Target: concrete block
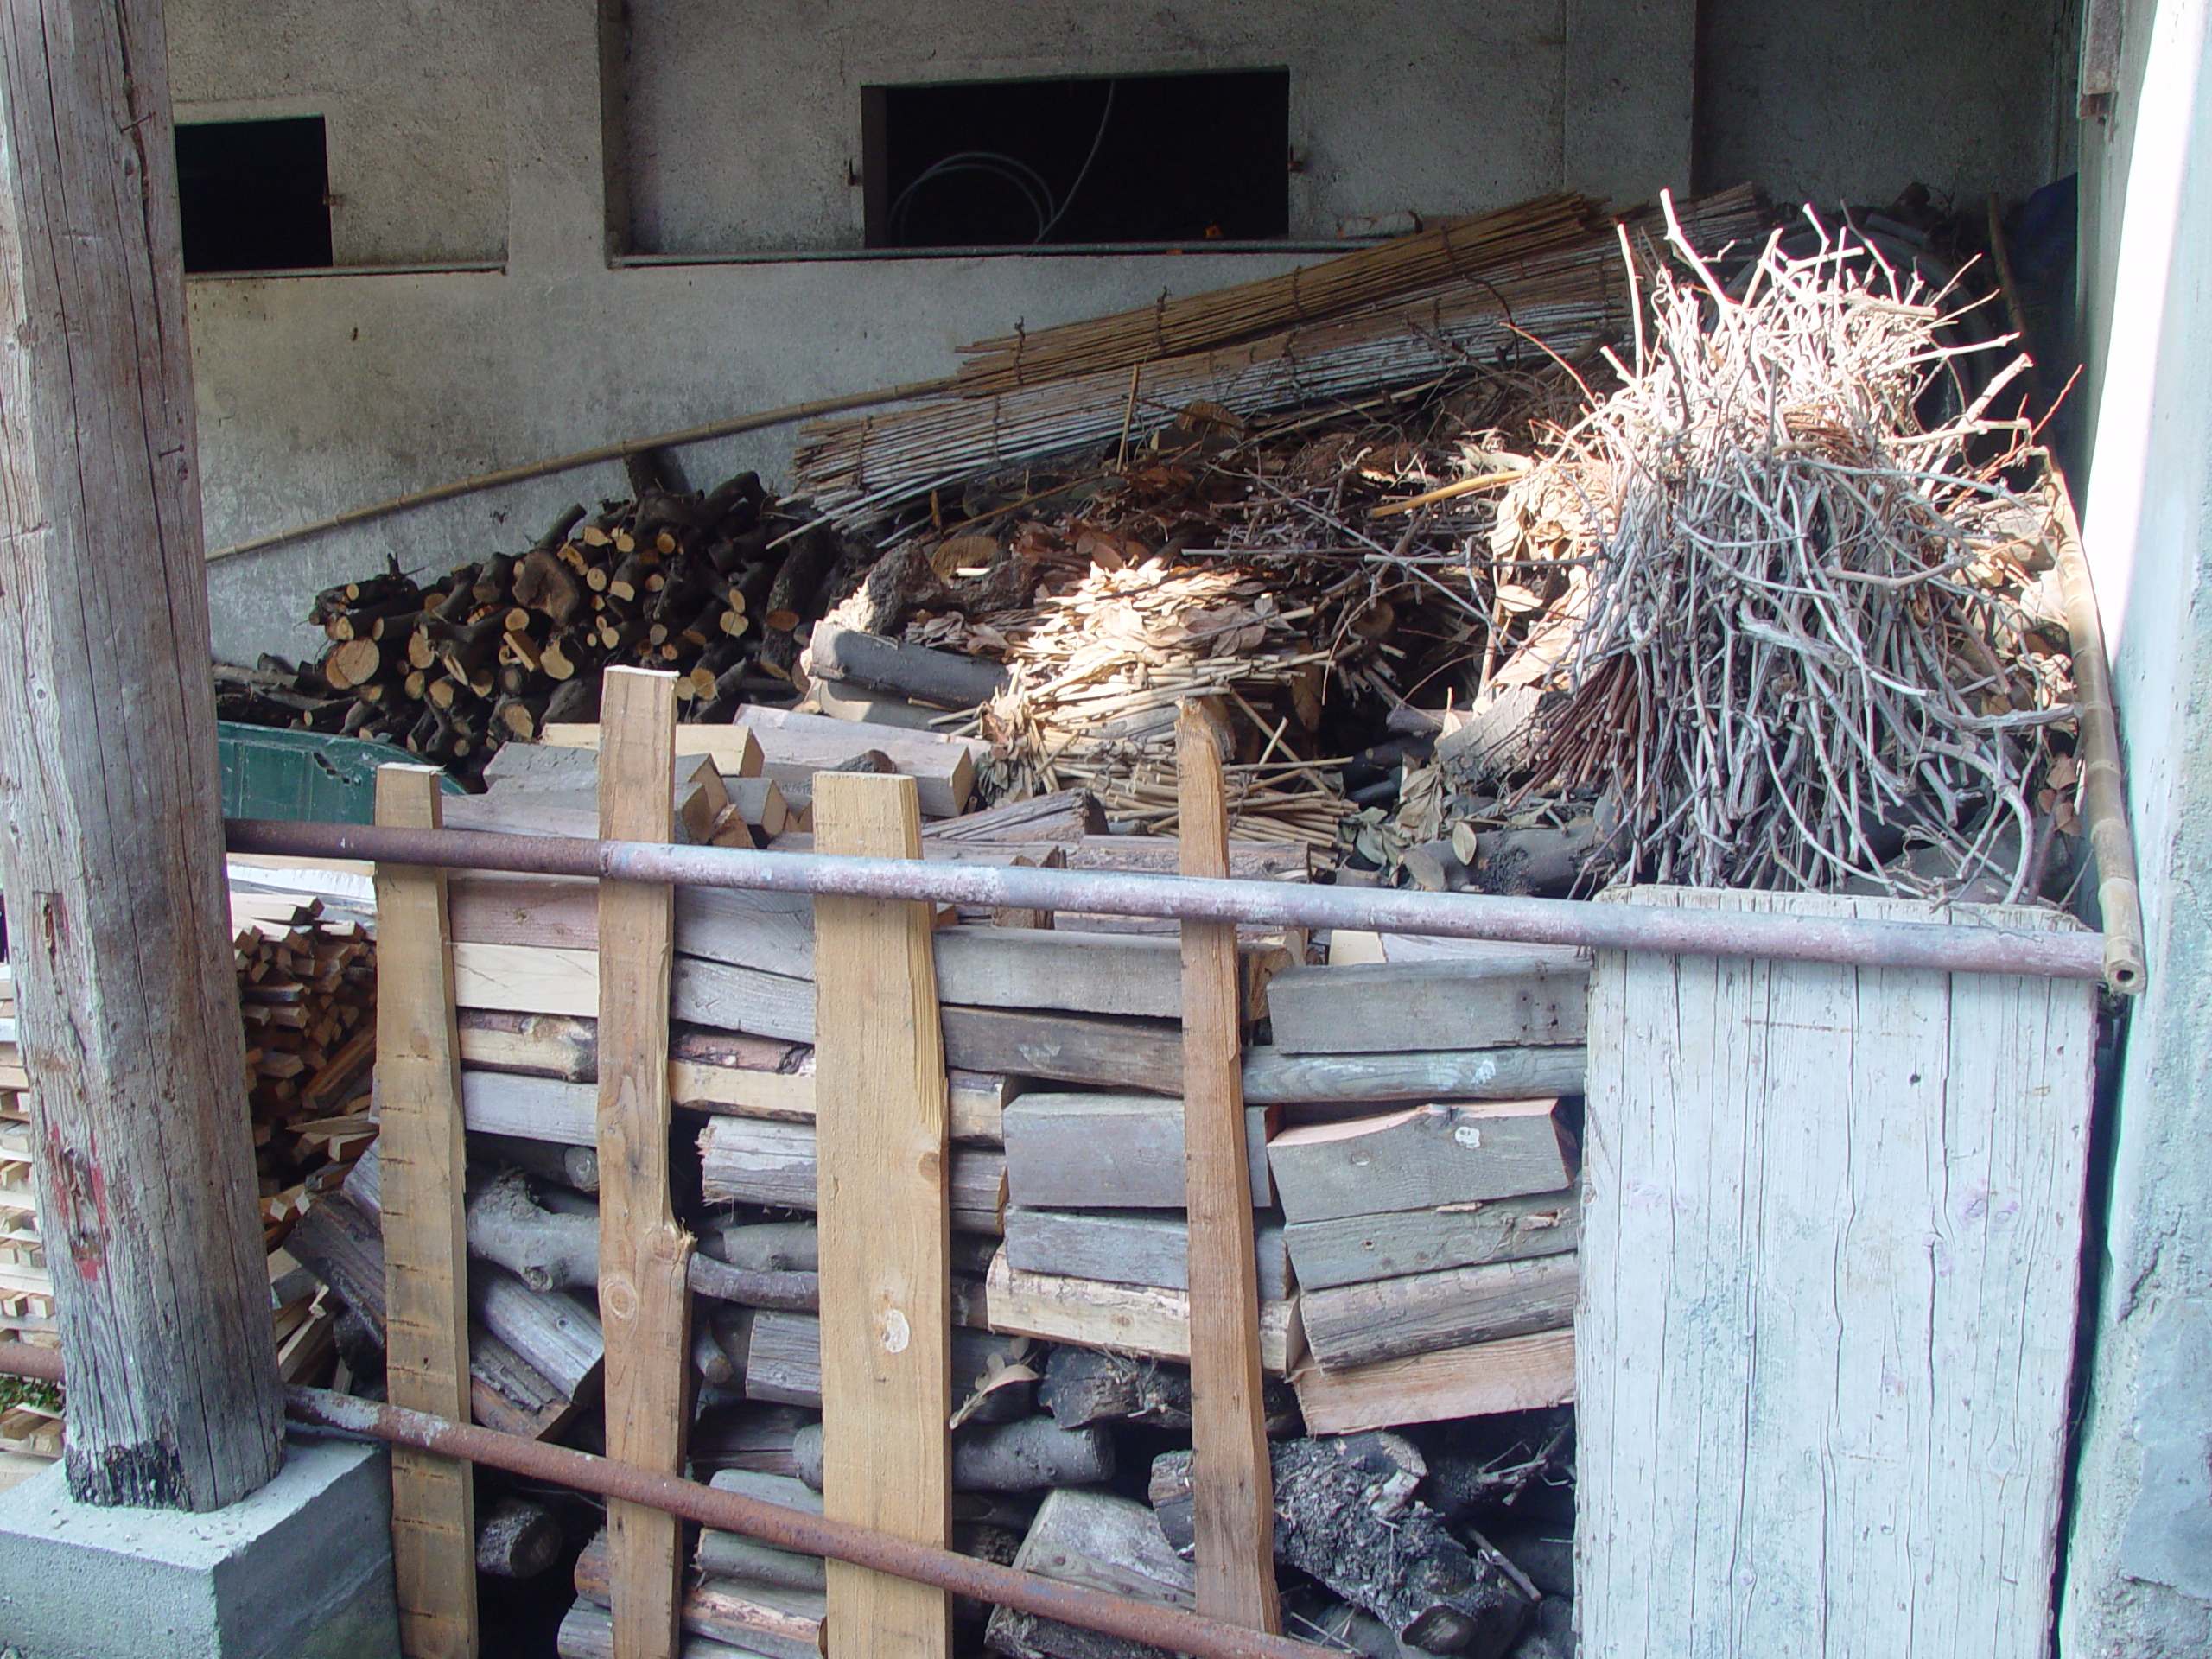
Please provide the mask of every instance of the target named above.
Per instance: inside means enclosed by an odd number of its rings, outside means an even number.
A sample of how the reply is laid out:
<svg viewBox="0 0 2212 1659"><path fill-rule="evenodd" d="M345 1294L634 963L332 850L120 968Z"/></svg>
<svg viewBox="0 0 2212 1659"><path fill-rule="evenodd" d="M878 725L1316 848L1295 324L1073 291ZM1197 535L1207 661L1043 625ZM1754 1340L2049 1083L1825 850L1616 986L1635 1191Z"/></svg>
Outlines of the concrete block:
<svg viewBox="0 0 2212 1659"><path fill-rule="evenodd" d="M68 1496L60 1464L0 1497L0 1647L23 1659L398 1659L399 1643L390 1540L390 1464L383 1447L294 1433L283 1469L268 1485L230 1508L205 1515L79 1505Z"/></svg>

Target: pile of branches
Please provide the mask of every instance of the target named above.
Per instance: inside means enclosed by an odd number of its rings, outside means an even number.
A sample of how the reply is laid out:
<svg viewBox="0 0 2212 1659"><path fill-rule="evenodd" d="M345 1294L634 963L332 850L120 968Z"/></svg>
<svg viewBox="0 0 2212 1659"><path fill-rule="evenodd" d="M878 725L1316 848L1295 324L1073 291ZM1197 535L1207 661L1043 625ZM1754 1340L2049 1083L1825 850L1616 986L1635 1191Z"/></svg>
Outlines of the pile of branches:
<svg viewBox="0 0 2212 1659"><path fill-rule="evenodd" d="M1541 696L1517 799L1590 803L1597 830L1583 875L1716 887L1827 888L1853 881L1916 894L2031 893L2050 855L2050 807L2072 772L2073 687L2050 555L2050 502L2029 475L2033 432L1986 413L2022 358L1964 404L1948 397L1956 353L1942 331L1958 299L1897 275L1848 236L1821 235L1809 254L1787 254L1778 236L1727 286L1677 232L1681 274L1659 270L1649 321L1617 390L1565 433L1502 501L1491 552L1494 591L1528 597L1518 648L1495 677L1497 696L1524 686Z"/></svg>
<svg viewBox="0 0 2212 1659"><path fill-rule="evenodd" d="M1355 405L1249 421L1199 404L1130 455L1109 448L972 481L956 500L961 519L902 543L834 620L1005 664L1007 682L972 722L995 749L979 779L994 804L1081 786L1097 795L1110 822L1167 835L1174 829L1173 707L1180 697L1211 698L1237 741L1230 775L1236 835L1332 849L1354 797L1394 794L1407 746L1387 728L1389 711L1414 699L1465 698L1466 664L1480 658L1489 630L1489 598L1470 578L1468 520L1398 509L1470 468L1480 471L1578 404L1572 378L1532 347L1532 362L1465 371L1436 385Z"/></svg>

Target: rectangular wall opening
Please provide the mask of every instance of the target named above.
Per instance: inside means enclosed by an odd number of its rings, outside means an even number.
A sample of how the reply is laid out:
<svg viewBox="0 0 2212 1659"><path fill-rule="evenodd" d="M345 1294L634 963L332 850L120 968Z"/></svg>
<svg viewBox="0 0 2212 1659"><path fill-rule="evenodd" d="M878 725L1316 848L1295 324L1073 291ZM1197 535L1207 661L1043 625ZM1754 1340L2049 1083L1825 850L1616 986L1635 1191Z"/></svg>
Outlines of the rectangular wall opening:
<svg viewBox="0 0 2212 1659"><path fill-rule="evenodd" d="M334 265L324 118L315 117L179 124L175 130L184 265L188 273L326 268Z"/></svg>
<svg viewBox="0 0 2212 1659"><path fill-rule="evenodd" d="M1288 229L1288 70L1266 70L871 86L863 88L863 176L867 247L883 249L1254 241L1284 238Z"/></svg>

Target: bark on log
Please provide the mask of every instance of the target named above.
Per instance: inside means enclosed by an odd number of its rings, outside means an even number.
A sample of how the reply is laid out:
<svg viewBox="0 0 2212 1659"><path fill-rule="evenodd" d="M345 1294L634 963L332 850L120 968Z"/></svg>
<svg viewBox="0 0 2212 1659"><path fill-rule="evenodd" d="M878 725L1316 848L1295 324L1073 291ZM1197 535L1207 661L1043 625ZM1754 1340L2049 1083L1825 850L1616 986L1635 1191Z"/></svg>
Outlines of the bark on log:
<svg viewBox="0 0 2212 1659"><path fill-rule="evenodd" d="M506 1171L485 1182L469 1199L466 1214L469 1254L509 1268L533 1289L540 1292L597 1285L599 1263L598 1222L595 1211L588 1216L557 1213L539 1205L531 1194L527 1179L518 1171Z"/></svg>
<svg viewBox="0 0 2212 1659"><path fill-rule="evenodd" d="M1447 1529L1440 1516L1411 1496L1427 1471L1417 1449L1395 1433L1370 1433L1334 1439L1292 1440L1273 1446L1276 1559L1309 1574L1342 1598L1377 1615L1405 1643L1428 1652L1499 1659L1518 1635L1536 1600L1524 1580L1485 1545L1471 1554ZM1155 1459L1148 1491L1163 1531L1179 1554L1192 1547L1192 1453L1174 1451Z"/></svg>
<svg viewBox="0 0 2212 1659"><path fill-rule="evenodd" d="M495 1576L517 1580L534 1578L551 1566L561 1552L563 1534L557 1517L543 1505L512 1495L499 1502L479 1525L476 1554L478 1570Z"/></svg>
<svg viewBox="0 0 2212 1659"><path fill-rule="evenodd" d="M0 29L0 483L7 520L0 542L0 603L10 645L0 655L0 768L10 831L0 853L19 1002L19 1039L38 1108L34 1173L70 1380L67 1483L79 1502L203 1511L232 1503L268 1481L283 1462L281 1395L239 1049L240 1019L226 910L204 552L163 21L159 0L12 9Z"/></svg>

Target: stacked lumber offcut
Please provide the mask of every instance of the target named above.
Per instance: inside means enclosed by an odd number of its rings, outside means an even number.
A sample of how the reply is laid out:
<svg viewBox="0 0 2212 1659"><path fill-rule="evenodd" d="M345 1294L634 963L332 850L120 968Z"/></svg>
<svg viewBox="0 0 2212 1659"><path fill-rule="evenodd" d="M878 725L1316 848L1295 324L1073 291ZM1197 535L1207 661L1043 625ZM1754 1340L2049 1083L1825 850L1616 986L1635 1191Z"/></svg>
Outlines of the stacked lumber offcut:
<svg viewBox="0 0 2212 1659"><path fill-rule="evenodd" d="M1289 1605L1320 1628L1387 1633L1422 1651L1502 1655L1558 1589L1542 1531L1564 1521L1554 1489L1570 1478L1576 1096L1581 1074L1581 965L1560 953L1457 954L1414 964L1308 965L1325 954L1302 936L1249 932L1236 944L1266 1409L1276 1445L1280 1554ZM1118 918L946 911L931 940L949 1080L956 1513L960 1548L1069 1578L1113 1568L1145 1594L1188 1605L1191 1345L1182 1125L1182 959L1176 938ZM681 1220L696 1236L690 1465L699 1478L807 1508L820 1502L823 1376L816 1211L814 917L806 899L767 893L677 890L671 977L671 1092L690 1154L672 1178ZM594 1444L605 1346L597 1322L598 893L588 881L456 871L447 886L468 1172L472 1396L479 1419L512 1431ZM675 816L719 839L804 847L792 807L824 768L895 766L963 804L963 740L742 711L710 752L679 760ZM813 1651L824 1610L821 1563L709 1530L701 1537L682 1615L696 1653ZM1175 867L1173 841L1099 833L1096 807L1080 794L1042 810L977 811L927 821L926 857L1140 869ZM374 1154L295 1228L289 1247L350 1310L339 1337L356 1376L372 1376L385 1305ZM461 814L520 833L580 834L588 827L595 731L505 750ZM607 1555L598 1544L579 1563L563 1653L608 1651ZM972 1631L1001 1653L1087 1659L1087 1637L1004 1611ZM1238 874L1305 880L1303 855L1237 842Z"/></svg>

